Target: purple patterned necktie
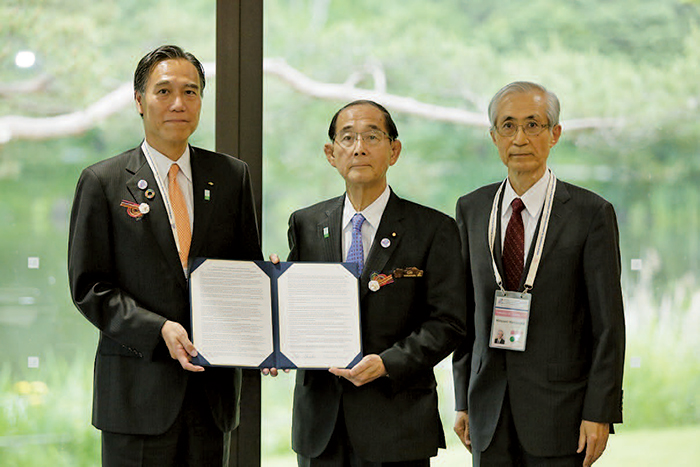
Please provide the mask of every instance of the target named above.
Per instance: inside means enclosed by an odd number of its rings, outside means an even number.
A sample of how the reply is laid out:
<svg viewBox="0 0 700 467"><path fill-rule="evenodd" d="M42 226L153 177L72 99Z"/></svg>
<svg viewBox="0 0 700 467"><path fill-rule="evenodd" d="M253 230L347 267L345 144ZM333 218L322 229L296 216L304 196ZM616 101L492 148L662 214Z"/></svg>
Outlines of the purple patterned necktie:
<svg viewBox="0 0 700 467"><path fill-rule="evenodd" d="M524 264L524 228L521 213L525 206L520 198L516 198L511 202L512 212L511 217L507 227L506 232L503 249L503 259L505 282L505 286L508 291L517 291L522 276Z"/></svg>
<svg viewBox="0 0 700 467"><path fill-rule="evenodd" d="M358 268L359 274L362 274L364 263L364 256L361 231L361 227L365 220L364 216L357 212L352 219L352 239L349 251L347 257L347 262L353 262L358 264Z"/></svg>

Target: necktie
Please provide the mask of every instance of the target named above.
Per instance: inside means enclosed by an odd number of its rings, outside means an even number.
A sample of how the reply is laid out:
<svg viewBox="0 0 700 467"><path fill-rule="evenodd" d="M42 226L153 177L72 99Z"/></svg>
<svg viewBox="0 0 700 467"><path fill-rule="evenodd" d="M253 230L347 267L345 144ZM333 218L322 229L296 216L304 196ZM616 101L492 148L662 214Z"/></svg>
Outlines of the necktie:
<svg viewBox="0 0 700 467"><path fill-rule="evenodd" d="M179 169L178 164L172 164L168 172L169 186L169 197L173 212L178 239L180 248L179 253L180 259L184 269L188 264L188 258L191 240L191 231L189 217L186 204L185 199L177 181L177 176Z"/></svg>
<svg viewBox="0 0 700 467"><path fill-rule="evenodd" d="M347 257L347 262L354 262L358 264L359 273L362 274L364 263L364 256L361 232L361 227L365 220L364 216L357 212L352 219L352 239L349 251Z"/></svg>
<svg viewBox="0 0 700 467"><path fill-rule="evenodd" d="M511 202L512 212L506 231L503 250L503 259L505 282L506 289L510 291L517 291L522 276L524 264L524 228L521 213L525 206L520 198L516 198Z"/></svg>

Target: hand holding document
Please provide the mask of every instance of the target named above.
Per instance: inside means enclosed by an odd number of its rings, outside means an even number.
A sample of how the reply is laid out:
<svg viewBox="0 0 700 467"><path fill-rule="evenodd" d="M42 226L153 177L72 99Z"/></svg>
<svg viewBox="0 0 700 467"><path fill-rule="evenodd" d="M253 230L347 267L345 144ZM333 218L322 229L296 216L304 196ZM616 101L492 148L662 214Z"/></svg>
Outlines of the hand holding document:
<svg viewBox="0 0 700 467"><path fill-rule="evenodd" d="M200 365L260 368L310 368L351 367L362 358L360 330L360 315L358 282L354 263L280 263L205 259L196 261L190 276L190 284L192 319L192 340L199 354L192 362Z"/></svg>

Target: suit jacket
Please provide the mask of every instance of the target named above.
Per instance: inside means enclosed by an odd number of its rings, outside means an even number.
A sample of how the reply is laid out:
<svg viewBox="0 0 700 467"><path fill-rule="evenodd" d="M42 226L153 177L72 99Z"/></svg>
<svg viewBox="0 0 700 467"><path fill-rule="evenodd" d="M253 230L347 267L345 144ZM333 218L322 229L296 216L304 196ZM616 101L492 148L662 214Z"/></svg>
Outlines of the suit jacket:
<svg viewBox="0 0 700 467"><path fill-rule="evenodd" d="M469 324L475 326L454 355L453 365L457 410L468 410L472 445L478 451L484 451L491 442L507 387L518 437L526 451L535 456L559 456L575 453L581 420L614 423L622 422L622 385L625 333L620 277L620 255L616 217L612 205L594 193L558 180L541 263L534 282L526 347L524 352L489 348L494 295L497 288L488 243L488 222L493 199L499 184L483 187L461 198L457 204L457 220L461 235L463 257L467 267ZM500 241L496 241L495 256L502 276ZM532 255L531 249L523 276L527 274ZM500 224L495 238L500 239Z"/></svg>
<svg viewBox="0 0 700 467"><path fill-rule="evenodd" d="M100 332L95 362L93 412L93 423L97 428L112 432L135 434L160 434L170 427L181 407L189 378L201 378L216 423L225 432L237 426L241 375L240 370L208 368L203 373L193 374L182 369L178 361L172 359L160 334L161 327L166 320L177 321L191 334L188 285L184 275L161 193L145 156L138 147L84 169L78 182L71 217L68 258L69 280L73 300L80 311ZM194 218L190 257L209 257L250 260L262 258L247 164L232 157L192 147L191 151L194 203ZM126 208L120 206L122 200L150 204L150 212L139 219L128 216ZM143 179L156 194L153 199L147 199L143 190L136 186ZM204 189L211 193L205 200Z"/></svg>
<svg viewBox="0 0 700 467"><path fill-rule="evenodd" d="M433 367L449 354L463 337L466 318L464 272L459 260L459 234L453 219L432 209L401 199L392 192L379 226L360 279L362 334L364 354L380 354L389 375L358 387L325 371L298 370L294 396L292 446L296 452L308 457L316 457L323 452L333 432L339 412L343 411L349 438L358 455L366 460L387 462L426 458L436 455L438 447L445 447L444 435L438 412L436 385ZM290 261L342 262L341 242L344 195L292 213L289 223ZM391 274L394 268L417 267L425 273L419 278L396 278L375 293L368 290L371 273ZM382 238L391 241L388 247L381 246ZM324 238L326 228L329 235Z"/></svg>

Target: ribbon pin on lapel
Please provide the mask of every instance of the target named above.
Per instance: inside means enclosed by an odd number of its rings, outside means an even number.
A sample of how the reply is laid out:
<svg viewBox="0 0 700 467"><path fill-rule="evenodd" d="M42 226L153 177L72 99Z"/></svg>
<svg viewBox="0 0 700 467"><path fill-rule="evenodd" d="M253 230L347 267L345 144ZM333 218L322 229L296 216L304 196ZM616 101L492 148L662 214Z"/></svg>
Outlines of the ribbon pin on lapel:
<svg viewBox="0 0 700 467"><path fill-rule="evenodd" d="M150 206L146 203L142 203L140 204L126 200L122 200L120 207L125 207L127 210L127 214L131 217L139 220L146 214L150 213Z"/></svg>
<svg viewBox="0 0 700 467"><path fill-rule="evenodd" d="M393 278L391 274L387 275L383 274L379 274L375 272L371 274L370 280L368 284L368 288L373 292L377 292L380 288L386 285L393 283Z"/></svg>

